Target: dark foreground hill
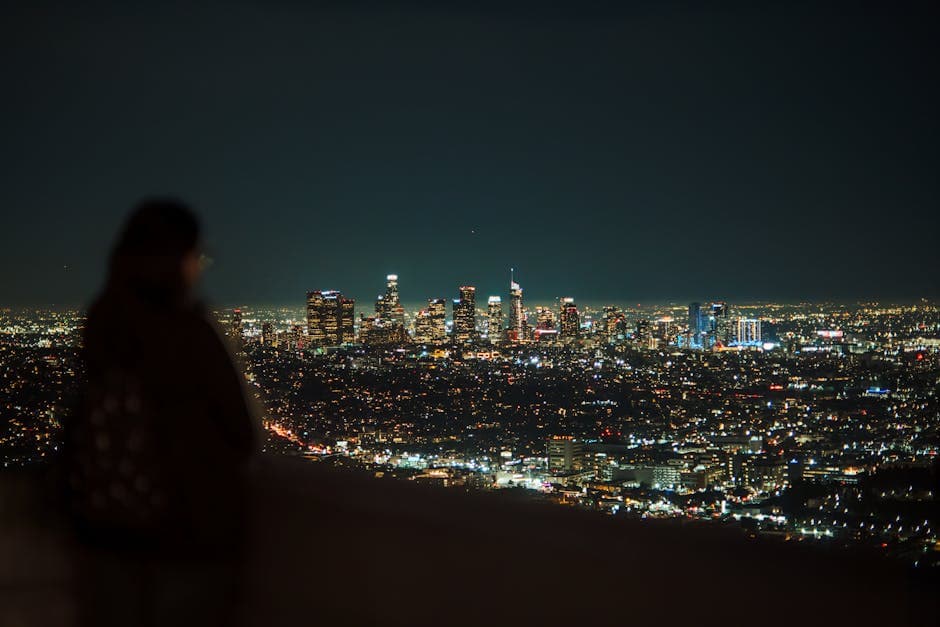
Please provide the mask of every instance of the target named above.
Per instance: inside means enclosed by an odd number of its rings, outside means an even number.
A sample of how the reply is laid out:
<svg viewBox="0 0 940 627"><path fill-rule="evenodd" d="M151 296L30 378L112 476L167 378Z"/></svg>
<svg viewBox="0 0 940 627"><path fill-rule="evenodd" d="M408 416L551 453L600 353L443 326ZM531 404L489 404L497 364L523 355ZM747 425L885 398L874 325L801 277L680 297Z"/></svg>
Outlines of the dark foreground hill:
<svg viewBox="0 0 940 627"><path fill-rule="evenodd" d="M251 524L245 594L233 602L248 625L354 625L423 626L468 625L708 625L713 624L792 625L936 625L935 599L927 586L890 562L806 547L749 540L729 530L709 526L630 522L560 507L513 501L493 494L472 495L389 481L293 459L267 458L260 460L252 475ZM82 554L49 505L43 480L30 475L0 475L0 626L75 625L77 580L82 576ZM114 573L114 591L122 590L120 570Z"/></svg>

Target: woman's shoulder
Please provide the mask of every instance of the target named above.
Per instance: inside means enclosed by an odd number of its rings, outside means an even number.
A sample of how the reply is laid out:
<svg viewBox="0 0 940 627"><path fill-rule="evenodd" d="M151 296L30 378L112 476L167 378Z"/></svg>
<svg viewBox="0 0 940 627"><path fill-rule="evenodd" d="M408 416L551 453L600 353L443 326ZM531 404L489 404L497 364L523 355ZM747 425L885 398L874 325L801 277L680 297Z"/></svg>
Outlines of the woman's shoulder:
<svg viewBox="0 0 940 627"><path fill-rule="evenodd" d="M219 325L212 313L203 304L195 304L182 313L182 323L187 329L187 340L193 342L194 347L205 351L206 356L213 358L222 357L228 358L230 350Z"/></svg>

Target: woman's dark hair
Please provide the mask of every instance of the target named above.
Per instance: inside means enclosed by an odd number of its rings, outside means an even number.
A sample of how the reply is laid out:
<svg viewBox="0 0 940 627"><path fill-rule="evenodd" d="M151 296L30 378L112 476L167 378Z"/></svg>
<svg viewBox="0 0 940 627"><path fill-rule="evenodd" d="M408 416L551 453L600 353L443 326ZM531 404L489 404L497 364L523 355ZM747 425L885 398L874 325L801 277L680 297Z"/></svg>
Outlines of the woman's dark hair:
<svg viewBox="0 0 940 627"><path fill-rule="evenodd" d="M193 211L183 202L170 198L154 198L143 200L135 207L123 228L111 253L109 271L108 290L128 290L143 299L154 303L171 304L180 303L186 296L186 287L182 274L182 261L186 255L197 250L201 239L199 222Z"/></svg>

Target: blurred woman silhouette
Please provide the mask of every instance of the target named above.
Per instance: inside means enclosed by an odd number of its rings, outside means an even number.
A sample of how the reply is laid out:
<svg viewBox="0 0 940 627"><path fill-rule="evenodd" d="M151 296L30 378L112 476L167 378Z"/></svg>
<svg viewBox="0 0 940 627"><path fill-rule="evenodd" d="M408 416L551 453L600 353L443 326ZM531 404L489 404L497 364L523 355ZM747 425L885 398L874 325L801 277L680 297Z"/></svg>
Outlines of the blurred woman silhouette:
<svg viewBox="0 0 940 627"><path fill-rule="evenodd" d="M107 282L88 313L82 351L86 380L79 408L67 426L65 460L69 512L86 550L78 574L80 606L85 623L99 625L176 624L232 624L244 528L244 470L255 445L253 420L246 401L242 378L213 323L192 293L202 269L200 224L186 204L170 199L154 199L141 202L130 215L112 251Z"/></svg>

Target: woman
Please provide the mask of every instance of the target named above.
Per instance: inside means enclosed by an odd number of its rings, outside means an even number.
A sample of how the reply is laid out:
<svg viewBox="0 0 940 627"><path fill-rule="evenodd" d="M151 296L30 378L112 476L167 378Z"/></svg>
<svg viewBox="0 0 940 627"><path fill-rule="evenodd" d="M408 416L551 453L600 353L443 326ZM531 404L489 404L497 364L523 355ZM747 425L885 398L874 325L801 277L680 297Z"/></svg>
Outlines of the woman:
<svg viewBox="0 0 940 627"><path fill-rule="evenodd" d="M90 556L80 577L84 610L89 624L231 623L224 610L232 601L244 530L244 470L255 444L254 426L242 388L243 382L215 328L192 293L201 271L200 228L192 211L179 201L158 199L141 203L132 213L112 250L107 284L88 312L82 354L87 378L79 410L67 426L66 467L69 512Z"/></svg>

